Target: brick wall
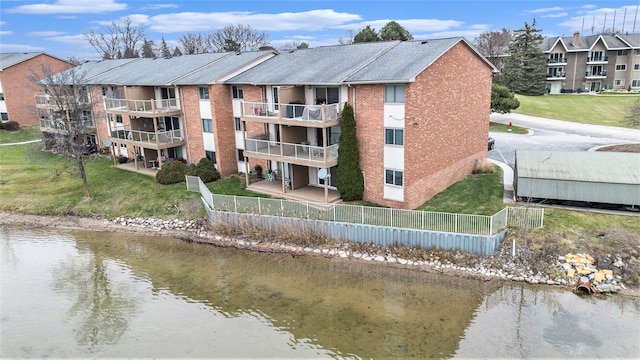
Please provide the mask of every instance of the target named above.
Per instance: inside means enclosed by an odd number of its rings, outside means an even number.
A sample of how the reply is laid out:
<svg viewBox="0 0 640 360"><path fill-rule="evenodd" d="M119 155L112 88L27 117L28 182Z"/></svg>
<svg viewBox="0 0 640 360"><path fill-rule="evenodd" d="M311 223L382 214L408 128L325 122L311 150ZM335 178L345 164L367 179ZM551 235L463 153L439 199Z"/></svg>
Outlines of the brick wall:
<svg viewBox="0 0 640 360"><path fill-rule="evenodd" d="M18 122L21 126L39 124L39 120L38 113L35 107L35 94L44 94L41 86L36 85L32 77L40 79L44 78L46 73L54 74L64 70L70 66L67 62L50 56L45 54L40 55L7 68L0 72L0 82L1 80L9 120Z"/></svg>
<svg viewBox="0 0 640 360"><path fill-rule="evenodd" d="M182 124L185 128L185 134L187 142L185 155L188 163L197 163L201 158L205 157L201 117L200 112L198 86L182 86L181 89L182 104L184 117L182 120Z"/></svg>
<svg viewBox="0 0 640 360"><path fill-rule="evenodd" d="M234 174L238 172L237 161L237 153L235 139L235 125L231 100L231 87L227 85L211 85L209 88L212 107L212 113L217 162L220 174L224 177Z"/></svg>
<svg viewBox="0 0 640 360"><path fill-rule="evenodd" d="M404 203L384 199L384 169L383 165L384 129L383 125L384 85L360 85L356 87L355 110L361 160L361 167L365 174L365 200L388 206L410 209L418 207L439 192L470 174L477 160L486 159L490 103L491 69L463 43L458 43L416 78L415 82L405 86ZM350 102L355 101L350 93Z"/></svg>

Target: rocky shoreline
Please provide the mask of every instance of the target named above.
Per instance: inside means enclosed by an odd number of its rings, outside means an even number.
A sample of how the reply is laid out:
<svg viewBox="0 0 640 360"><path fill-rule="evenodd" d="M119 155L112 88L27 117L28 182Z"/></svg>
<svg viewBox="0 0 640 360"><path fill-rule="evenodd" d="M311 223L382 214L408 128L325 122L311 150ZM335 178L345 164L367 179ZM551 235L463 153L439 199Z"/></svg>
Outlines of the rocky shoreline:
<svg viewBox="0 0 640 360"><path fill-rule="evenodd" d="M85 218L70 216L41 216L0 212L0 225L7 225L29 227L47 227L70 228L98 231L115 231L149 235L174 237L182 240L224 247L231 247L263 252L282 253L289 253L295 256L309 255L348 260L381 263L386 265L475 279L485 281L514 281L558 286L573 290L576 280L567 277L561 266L550 266L551 271L535 272L529 268L520 266L509 260L510 255L496 254L491 260L480 257L466 263L463 254L455 254L461 261L452 261L440 257L437 252L426 251L419 257L406 256L395 254L388 249L360 244L357 248L352 248L353 243L339 242L323 247L305 246L237 237L222 236L213 232L211 227L205 219L195 220L168 220L152 218L131 218L119 217L112 220ZM627 288L622 282L620 276L612 276L605 281L592 284L596 293L617 293L639 297L637 290Z"/></svg>

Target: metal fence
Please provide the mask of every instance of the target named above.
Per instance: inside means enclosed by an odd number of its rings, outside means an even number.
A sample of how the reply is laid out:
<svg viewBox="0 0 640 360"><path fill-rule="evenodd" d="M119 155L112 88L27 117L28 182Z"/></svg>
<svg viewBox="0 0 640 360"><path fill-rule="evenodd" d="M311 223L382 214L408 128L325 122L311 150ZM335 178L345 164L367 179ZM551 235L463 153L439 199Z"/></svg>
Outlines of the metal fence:
<svg viewBox="0 0 640 360"><path fill-rule="evenodd" d="M493 235L498 233L508 226L524 227L527 223L530 229L543 226L543 220L544 210L539 208L528 208L508 207L491 216L422 211L340 204L327 204L293 201L281 199L212 194L206 186L198 177L186 176L187 190L200 192L204 202L213 210L226 212L250 214L347 223L400 228L483 235Z"/></svg>

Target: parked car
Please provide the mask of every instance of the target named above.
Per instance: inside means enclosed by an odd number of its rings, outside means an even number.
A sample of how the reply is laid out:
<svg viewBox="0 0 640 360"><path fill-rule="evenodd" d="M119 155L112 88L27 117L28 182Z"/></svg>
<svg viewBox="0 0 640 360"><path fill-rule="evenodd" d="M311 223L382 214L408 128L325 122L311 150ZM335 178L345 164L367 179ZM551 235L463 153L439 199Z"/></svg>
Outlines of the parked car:
<svg viewBox="0 0 640 360"><path fill-rule="evenodd" d="M491 137L489 137L488 140L488 150L492 150L494 147L495 143L495 139Z"/></svg>

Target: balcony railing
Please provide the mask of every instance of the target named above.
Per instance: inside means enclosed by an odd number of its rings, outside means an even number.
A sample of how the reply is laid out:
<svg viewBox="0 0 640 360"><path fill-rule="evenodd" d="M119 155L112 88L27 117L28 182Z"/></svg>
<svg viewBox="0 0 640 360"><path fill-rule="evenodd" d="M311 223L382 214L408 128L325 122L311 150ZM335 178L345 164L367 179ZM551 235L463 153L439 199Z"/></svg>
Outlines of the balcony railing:
<svg viewBox="0 0 640 360"><path fill-rule="evenodd" d="M566 77L566 73L562 72L563 73L548 73L547 75L547 79L559 79L564 78Z"/></svg>
<svg viewBox="0 0 640 360"><path fill-rule="evenodd" d="M329 122L339 120L341 109L341 104L315 105L289 104L278 104L258 102L242 102L242 115L246 117L280 119L307 122Z"/></svg>
<svg viewBox="0 0 640 360"><path fill-rule="evenodd" d="M44 130L48 130L67 131L67 125L64 119L58 118L59 119L40 118L40 128ZM80 131L85 130L95 130L95 122L91 119L84 119L78 122L74 122L70 124L77 128L76 129Z"/></svg>
<svg viewBox="0 0 640 360"><path fill-rule="evenodd" d="M548 60L548 64L554 64L567 63L567 58L549 58Z"/></svg>
<svg viewBox="0 0 640 360"><path fill-rule="evenodd" d="M607 71L605 70L601 70L603 71L587 71L585 75L587 77L606 77Z"/></svg>
<svg viewBox="0 0 640 360"><path fill-rule="evenodd" d="M284 143L266 140L264 134L245 139L245 154L249 154L253 153L286 159L285 158L304 161L321 164L328 162L337 160L338 154L338 144L331 145L325 148L321 146L317 146L302 144Z"/></svg>
<svg viewBox="0 0 640 360"><path fill-rule="evenodd" d="M69 96L62 96L58 97L49 95L35 95L36 106L43 107L49 107L65 109L69 107L69 105L74 104L83 105L90 104L88 97L84 96L79 97Z"/></svg>
<svg viewBox="0 0 640 360"><path fill-rule="evenodd" d="M592 56L587 58L587 63L598 62L608 62L608 56Z"/></svg>
<svg viewBox="0 0 640 360"><path fill-rule="evenodd" d="M105 105L107 110L141 112L150 113L171 111L179 109L177 98L152 100L137 100L123 99L105 98Z"/></svg>
<svg viewBox="0 0 640 360"><path fill-rule="evenodd" d="M168 144L176 142L183 141L184 139L181 129L155 132L149 132L136 130L132 130L128 127L121 129L111 129L111 137L115 139L126 140L151 144Z"/></svg>

